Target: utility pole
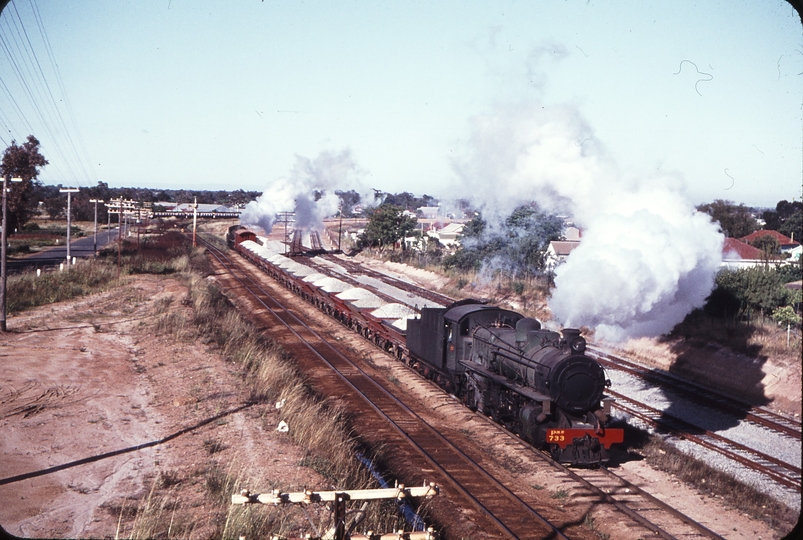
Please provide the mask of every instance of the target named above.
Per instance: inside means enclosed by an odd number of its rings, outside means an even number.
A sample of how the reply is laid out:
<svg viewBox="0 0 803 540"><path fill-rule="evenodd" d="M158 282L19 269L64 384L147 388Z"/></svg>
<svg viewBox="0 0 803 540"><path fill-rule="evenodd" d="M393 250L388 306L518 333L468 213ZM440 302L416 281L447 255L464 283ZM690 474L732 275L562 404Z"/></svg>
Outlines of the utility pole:
<svg viewBox="0 0 803 540"><path fill-rule="evenodd" d="M0 331L6 332L6 307L7 273L6 265L7 253L7 201L8 181L17 182L22 182L22 178L10 178L10 174L3 175L2 202L2 220L0 238L2 245L0 256L0 280L2 283L0 285Z"/></svg>
<svg viewBox="0 0 803 540"><path fill-rule="evenodd" d="M122 243L123 217L123 213L127 210L134 209L133 205L134 201L130 200L125 200L121 198L115 199L110 199L109 203L106 204L108 213L118 213L118 268L117 277L119 278L121 267L121 247Z"/></svg>
<svg viewBox="0 0 803 540"><path fill-rule="evenodd" d="M94 215L94 253L98 252L97 251L97 244L98 222L98 203L102 203L105 201L98 199L90 199L89 202L95 204Z"/></svg>
<svg viewBox="0 0 803 540"><path fill-rule="evenodd" d="M338 244L338 248L337 248L342 254L341 244L342 232L343 210L343 203L341 199L340 203L339 212L339 223Z"/></svg>
<svg viewBox="0 0 803 540"><path fill-rule="evenodd" d="M121 256L122 234L122 196L118 202L118 258L117 277L119 280L121 269Z"/></svg>
<svg viewBox="0 0 803 540"><path fill-rule="evenodd" d="M71 194L80 192L78 188L63 188L58 191L62 193L67 193L67 253L66 257L68 267L71 263L71 248L70 244L71 230Z"/></svg>
<svg viewBox="0 0 803 540"><path fill-rule="evenodd" d="M193 206L193 227L192 246L197 248L196 238L197 216L197 210L198 206L197 202L197 198L195 196Z"/></svg>
<svg viewBox="0 0 803 540"><path fill-rule="evenodd" d="M283 218L284 228L284 242L285 248L284 255L287 255L287 247L290 242L289 239L287 228L291 215L294 219L295 213L293 212L285 211L283 212L277 212L275 216Z"/></svg>

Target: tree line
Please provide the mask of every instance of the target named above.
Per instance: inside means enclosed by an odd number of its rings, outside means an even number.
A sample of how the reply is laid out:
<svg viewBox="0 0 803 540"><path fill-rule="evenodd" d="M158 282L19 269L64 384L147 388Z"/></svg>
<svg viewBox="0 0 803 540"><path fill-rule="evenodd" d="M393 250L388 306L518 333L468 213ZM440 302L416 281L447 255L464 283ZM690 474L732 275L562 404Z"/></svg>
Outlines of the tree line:
<svg viewBox="0 0 803 540"><path fill-rule="evenodd" d="M722 232L728 237L739 238L747 236L760 229L776 231L799 242L803 237L803 202L782 200L778 202L774 210L764 210L747 207L743 204L736 204L730 201L718 199L713 202L698 206L696 210L709 214L713 220L719 224ZM764 221L763 228L759 223L758 218Z"/></svg>

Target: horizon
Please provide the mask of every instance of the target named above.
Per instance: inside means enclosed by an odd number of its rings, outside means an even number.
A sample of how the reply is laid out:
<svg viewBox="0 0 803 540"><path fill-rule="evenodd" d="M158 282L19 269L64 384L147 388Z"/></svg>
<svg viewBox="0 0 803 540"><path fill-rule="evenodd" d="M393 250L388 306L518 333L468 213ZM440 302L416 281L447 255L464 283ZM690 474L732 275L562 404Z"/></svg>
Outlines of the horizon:
<svg viewBox="0 0 803 540"><path fill-rule="evenodd" d="M222 5L208 0L157 2L100 2L83 0L38 5L11 1L0 18L5 56L0 56L0 142L36 135L49 162L40 176L45 183L90 187L101 181L119 188L144 183L186 189L221 190L237 184L239 189L262 192L291 175L299 158L314 162L326 155L348 154L355 183L389 192L424 192L440 199L466 185L481 148L475 147L479 127L506 120L504 114L527 115L532 125L560 116L574 128L566 133L571 146L594 153L643 185L668 176L695 206L718 199L759 207L801 198L803 125L803 26L788 2L752 0L725 8L692 2L599 5L582 1L548 4L495 3L415 5L393 2L378 5L360 0L336 6L318 2L302 5L281 1ZM499 156L520 144L519 132L496 131L493 141ZM495 183L512 182L505 169L492 169Z"/></svg>

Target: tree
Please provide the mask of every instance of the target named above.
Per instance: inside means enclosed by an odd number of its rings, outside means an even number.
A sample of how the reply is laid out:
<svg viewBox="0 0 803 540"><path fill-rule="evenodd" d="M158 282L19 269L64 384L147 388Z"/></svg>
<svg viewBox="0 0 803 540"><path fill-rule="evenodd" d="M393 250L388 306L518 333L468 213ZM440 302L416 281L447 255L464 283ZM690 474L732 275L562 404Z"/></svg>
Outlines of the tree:
<svg viewBox="0 0 803 540"><path fill-rule="evenodd" d="M40 142L33 135L29 135L25 143L20 146L13 140L3 154L0 174L22 178L22 183L9 183L10 190L7 196L7 224L9 232L20 228L35 214L38 200L32 196L38 183L39 169L49 163L39 151Z"/></svg>
<svg viewBox="0 0 803 540"><path fill-rule="evenodd" d="M43 202L44 209L52 220L59 218L66 210L66 197L59 194L46 198Z"/></svg>
<svg viewBox="0 0 803 540"><path fill-rule="evenodd" d="M751 241L750 245L762 251L765 259L769 259L772 256L780 254L781 245L777 239L769 234L765 234L758 237Z"/></svg>
<svg viewBox="0 0 803 540"><path fill-rule="evenodd" d="M799 242L803 239L803 202L782 200L778 202L774 211L770 210L763 212L762 217L765 222L765 229L777 231Z"/></svg>
<svg viewBox="0 0 803 540"><path fill-rule="evenodd" d="M361 197L355 190L344 191L336 190L335 193L341 200L341 215L344 217L354 217L354 208L360 203Z"/></svg>
<svg viewBox="0 0 803 540"><path fill-rule="evenodd" d="M360 237L360 244L367 246L377 246L383 251L389 244L395 248L395 243L413 234L417 226L417 219L406 215L401 207L386 204L382 204L371 211L364 232ZM404 242L401 246L404 250Z"/></svg>
<svg viewBox="0 0 803 540"><path fill-rule="evenodd" d="M773 319L780 324L786 325L787 335L787 340L786 347L789 348L791 328L792 325L797 325L801 323L801 318L794 310L791 306L784 306L773 310Z"/></svg>
<svg viewBox="0 0 803 540"><path fill-rule="evenodd" d="M749 209L742 204L736 205L734 202L717 199L713 203L709 203L698 206L696 210L709 214L714 222L718 222L723 233L729 237L740 238L748 235L753 232L758 228L758 224L751 214Z"/></svg>
<svg viewBox="0 0 803 540"><path fill-rule="evenodd" d="M479 270L483 264L492 263L494 268L508 274L512 278L520 277L526 279L541 273L544 268L546 252L550 241L559 239L562 231L562 220L554 216L542 212L536 204L526 204L518 207L500 224L494 229L489 228L487 223L478 212L464 229L462 245L456 252L444 259L444 267L462 270Z"/></svg>
<svg viewBox="0 0 803 540"><path fill-rule="evenodd" d="M421 197L417 197L411 193L407 192L401 192L403 193L391 194L386 194L383 203L401 207L406 210L413 211L424 206L432 206L437 204L437 200L433 197L425 194Z"/></svg>
<svg viewBox="0 0 803 540"><path fill-rule="evenodd" d="M716 288L709 299L707 309L713 314L720 314L724 312L733 313L733 308L738 309L738 315L744 315L758 310L761 314L770 314L777 308L789 304L791 299L791 292L784 286L783 275L774 269L762 267L753 267L734 271L724 269L716 277Z"/></svg>

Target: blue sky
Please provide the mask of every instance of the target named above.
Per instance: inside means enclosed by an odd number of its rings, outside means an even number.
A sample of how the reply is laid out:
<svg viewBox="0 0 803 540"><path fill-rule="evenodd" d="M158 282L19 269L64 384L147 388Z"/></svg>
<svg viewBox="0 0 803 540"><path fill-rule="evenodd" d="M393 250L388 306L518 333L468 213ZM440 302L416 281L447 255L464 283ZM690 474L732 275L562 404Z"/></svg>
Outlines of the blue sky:
<svg viewBox="0 0 803 540"><path fill-rule="evenodd" d="M784 1L701 2L597 1L459 2L342 2L162 0L69 1L13 0L0 17L0 33L13 59L0 53L0 77L8 91L0 92L0 132L4 145L34 133L51 163L40 175L44 183L89 186L101 180L112 186L260 190L291 173L298 156L314 159L322 153L349 151L364 184L384 191L462 197L459 164L471 160L472 121L501 108L569 108L582 119L588 138L627 176L671 173L681 180L693 205L720 198L757 206L774 206L779 199L800 199L803 179L803 32L797 13ZM13 66L30 65L13 47L21 21L48 85L22 68L33 98L27 97ZM38 9L63 86L51 66L32 6ZM46 106L48 88L55 104Z"/></svg>

